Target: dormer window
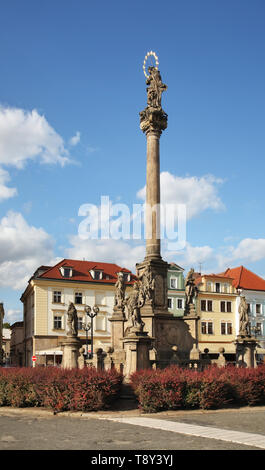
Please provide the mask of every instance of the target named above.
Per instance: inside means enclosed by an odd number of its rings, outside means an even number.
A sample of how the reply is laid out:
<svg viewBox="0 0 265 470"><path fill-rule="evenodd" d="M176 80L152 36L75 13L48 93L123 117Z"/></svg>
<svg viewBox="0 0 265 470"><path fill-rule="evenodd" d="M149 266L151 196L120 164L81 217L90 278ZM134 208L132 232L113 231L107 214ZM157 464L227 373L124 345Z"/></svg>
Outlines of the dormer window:
<svg viewBox="0 0 265 470"><path fill-rule="evenodd" d="M66 278L68 278L72 277L73 269L71 267L67 267L64 266L60 267L60 271L62 276Z"/></svg>
<svg viewBox="0 0 265 470"><path fill-rule="evenodd" d="M123 276L124 281L126 282L130 282L131 279L130 274L131 273L121 273ZM118 275L120 274L119 272Z"/></svg>
<svg viewBox="0 0 265 470"><path fill-rule="evenodd" d="M93 279L95 280L99 280L103 279L103 271L101 270L93 269L95 270L90 270L90 273Z"/></svg>

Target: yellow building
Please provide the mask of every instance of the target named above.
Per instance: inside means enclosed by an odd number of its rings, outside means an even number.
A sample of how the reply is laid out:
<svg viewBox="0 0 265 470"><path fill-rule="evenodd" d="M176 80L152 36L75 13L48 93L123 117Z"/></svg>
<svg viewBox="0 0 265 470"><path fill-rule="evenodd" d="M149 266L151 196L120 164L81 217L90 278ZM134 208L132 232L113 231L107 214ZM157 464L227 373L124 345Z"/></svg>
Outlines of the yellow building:
<svg viewBox="0 0 265 470"><path fill-rule="evenodd" d="M210 274L212 275L200 275L196 280L198 292L196 300L196 309L199 317L198 328L199 349L203 352L207 348L212 359L218 358L220 348L225 348L225 356L228 361L235 361L235 348L234 341L236 337L238 329L238 322L237 305L236 300L238 295L233 283L233 278L220 275Z"/></svg>
<svg viewBox="0 0 265 470"><path fill-rule="evenodd" d="M118 273L122 271L127 288L131 287L134 276L130 271L115 264L64 259L53 267L41 266L30 279L27 287L21 297L24 307L23 311L24 323L24 353L23 366L33 366L32 358L36 355L36 364L51 365L61 364L62 356L61 343L65 340L66 334L67 311L70 302L74 303L77 311L78 319L78 335L84 346L88 345L88 352L90 351L91 337L91 329L87 336L81 324L90 323L90 318L86 316L84 309L87 304L91 307L97 305L100 311L93 321L93 342L94 348L101 347L105 349L110 343L110 324L108 320L112 315L117 277Z"/></svg>

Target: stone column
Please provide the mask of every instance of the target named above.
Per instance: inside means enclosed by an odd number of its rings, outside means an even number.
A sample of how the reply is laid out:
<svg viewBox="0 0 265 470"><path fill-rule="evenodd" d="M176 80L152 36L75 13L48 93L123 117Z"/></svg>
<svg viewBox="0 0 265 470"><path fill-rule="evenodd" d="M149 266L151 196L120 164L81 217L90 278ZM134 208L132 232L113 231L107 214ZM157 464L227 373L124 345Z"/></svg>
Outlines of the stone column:
<svg viewBox="0 0 265 470"><path fill-rule="evenodd" d="M160 243L160 139L161 131L149 128L146 132L147 142L147 165L146 188L146 244L146 259L161 259L160 248L161 250Z"/></svg>
<svg viewBox="0 0 265 470"><path fill-rule="evenodd" d="M147 155L146 178L146 255L145 259L150 260L161 259L160 246L160 137L162 132L167 126L167 116L161 108L159 109L148 107L140 114L140 127L146 135L147 141Z"/></svg>

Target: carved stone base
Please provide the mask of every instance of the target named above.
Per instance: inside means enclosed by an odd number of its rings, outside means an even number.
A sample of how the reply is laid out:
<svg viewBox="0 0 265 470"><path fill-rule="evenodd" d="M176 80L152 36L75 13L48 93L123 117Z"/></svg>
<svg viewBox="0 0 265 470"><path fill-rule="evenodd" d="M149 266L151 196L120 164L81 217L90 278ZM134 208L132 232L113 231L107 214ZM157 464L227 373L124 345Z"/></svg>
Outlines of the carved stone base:
<svg viewBox="0 0 265 470"><path fill-rule="evenodd" d="M138 370L151 368L151 364L149 356L149 352L152 347L153 338L149 337L147 333L143 333L139 334L135 333L123 339L124 348L126 359L124 369L124 381L128 383L130 379L130 375Z"/></svg>
<svg viewBox="0 0 265 470"><path fill-rule="evenodd" d="M117 307L114 307L113 313L111 318L108 319L111 323L111 347L115 350L119 350L123 348L122 340L124 336L124 325L126 320L125 317L123 310Z"/></svg>
<svg viewBox="0 0 265 470"><path fill-rule="evenodd" d="M154 280L154 289L152 295L152 299L146 299L146 304L141 311L141 315L145 315L143 313L152 310L154 314L158 311L161 313L168 313L167 296L167 279L168 263L160 259L151 259L149 261L148 257L141 263L136 264L136 273L140 279L146 269L149 269Z"/></svg>
<svg viewBox="0 0 265 470"><path fill-rule="evenodd" d="M77 368L78 366L79 349L81 348L81 342L79 338L78 337L74 337L68 336L66 340L61 344L61 346L63 350L63 354L61 367L65 369L68 369Z"/></svg>
<svg viewBox="0 0 265 470"><path fill-rule="evenodd" d="M200 360L201 358L201 352L195 342L192 349L190 352L190 360Z"/></svg>
<svg viewBox="0 0 265 470"><path fill-rule="evenodd" d="M234 343L236 347L236 366L239 367L246 367L248 368L257 367L255 356L255 349L258 343L257 342L256 338L253 337L249 335L249 336L238 335L237 338Z"/></svg>

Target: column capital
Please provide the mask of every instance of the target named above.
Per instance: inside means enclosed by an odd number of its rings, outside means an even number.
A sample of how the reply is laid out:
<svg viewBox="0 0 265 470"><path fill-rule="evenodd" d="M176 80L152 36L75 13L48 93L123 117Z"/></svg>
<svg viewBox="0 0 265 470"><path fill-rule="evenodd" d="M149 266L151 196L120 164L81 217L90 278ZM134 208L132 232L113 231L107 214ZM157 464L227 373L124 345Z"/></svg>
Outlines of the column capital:
<svg viewBox="0 0 265 470"><path fill-rule="evenodd" d="M163 130L167 129L167 115L162 108L155 108L147 106L144 110L140 112L140 128L147 136L151 134L156 136L159 138Z"/></svg>

